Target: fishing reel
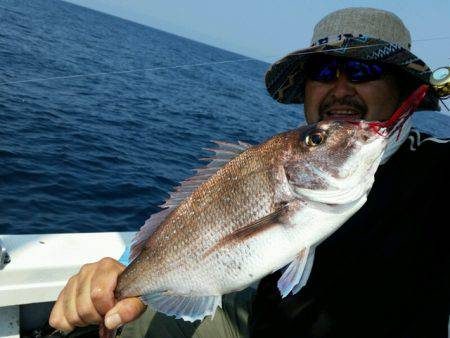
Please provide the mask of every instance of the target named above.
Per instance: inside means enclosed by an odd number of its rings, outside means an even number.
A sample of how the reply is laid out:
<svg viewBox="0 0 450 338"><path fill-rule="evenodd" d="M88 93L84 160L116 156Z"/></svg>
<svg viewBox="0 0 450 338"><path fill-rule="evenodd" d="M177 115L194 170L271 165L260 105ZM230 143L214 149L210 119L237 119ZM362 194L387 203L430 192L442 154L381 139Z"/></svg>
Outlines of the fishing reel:
<svg viewBox="0 0 450 338"><path fill-rule="evenodd" d="M430 76L430 84L432 85L440 99L445 99L450 97L450 67L440 67L433 71L431 75Z"/></svg>

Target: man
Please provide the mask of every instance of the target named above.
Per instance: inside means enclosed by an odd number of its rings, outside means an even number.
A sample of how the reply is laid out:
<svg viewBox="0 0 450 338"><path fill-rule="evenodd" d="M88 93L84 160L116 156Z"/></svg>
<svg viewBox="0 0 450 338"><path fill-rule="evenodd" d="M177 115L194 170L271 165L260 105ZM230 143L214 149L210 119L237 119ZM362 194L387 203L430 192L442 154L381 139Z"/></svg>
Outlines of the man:
<svg viewBox="0 0 450 338"><path fill-rule="evenodd" d="M155 313L150 309L137 321L125 327L123 335L133 337L265 337L446 337L449 312L449 251L446 247L446 201L438 195L449 191L450 144L437 143L423 135L413 131L407 142L410 123L391 139L382 165L376 174L376 182L364 207L334 234L318 246L312 272L307 284L298 294L281 299L275 284L281 274L277 272L261 280L256 291L250 288L239 293L225 296L223 310L219 310L213 321L206 319L201 323L188 323ZM283 103L303 103L307 122L313 123L323 119L349 119L386 120L420 84L429 83L430 68L410 52L410 35L399 18L389 12L364 8L349 8L332 13L320 21L315 28L312 47L292 53L271 66L266 76L266 85L272 97ZM137 319L146 309L139 299L125 299L115 304L113 293L118 275L125 267L110 258L97 263L85 265L78 275L71 278L54 307L50 320L52 326L67 331L79 326L101 322L104 316L108 329ZM432 89L419 108L438 110L438 100Z"/></svg>

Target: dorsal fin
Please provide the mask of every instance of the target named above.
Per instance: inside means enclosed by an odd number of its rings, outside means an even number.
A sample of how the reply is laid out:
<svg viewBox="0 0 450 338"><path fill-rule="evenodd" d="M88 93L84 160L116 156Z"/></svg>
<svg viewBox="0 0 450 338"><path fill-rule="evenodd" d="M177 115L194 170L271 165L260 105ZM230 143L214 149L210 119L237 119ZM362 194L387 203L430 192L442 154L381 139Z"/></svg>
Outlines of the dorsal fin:
<svg viewBox="0 0 450 338"><path fill-rule="evenodd" d="M141 252L146 241L154 232L159 225L170 213L174 208L168 208L166 209L154 214L148 219L145 222L133 239L131 247L131 252L129 258L129 262L133 261L139 254Z"/></svg>
<svg viewBox="0 0 450 338"><path fill-rule="evenodd" d="M186 199L195 190L205 182L221 168L232 159L241 154L242 152L251 147L251 145L240 141L236 144L219 141L211 141L219 146L216 148L206 148L204 149L215 153L215 155L210 157L200 159L203 161L210 161L208 165L204 167L196 169L197 174L183 181L179 186L175 188L175 191L171 193L168 199L160 207L164 208L169 207L178 206L182 200Z"/></svg>
<svg viewBox="0 0 450 338"><path fill-rule="evenodd" d="M219 141L211 141L219 147L215 148L206 148L204 149L215 153L214 156L200 159L203 161L211 161L204 167L196 169L197 174L185 180L172 192L167 200L160 207L165 209L152 215L144 224L134 238L132 242L131 251L129 261L134 260L141 252L148 238L153 234L156 229L179 204L188 197L199 187L204 183L222 167L232 159L236 157L253 145L240 141L236 144Z"/></svg>

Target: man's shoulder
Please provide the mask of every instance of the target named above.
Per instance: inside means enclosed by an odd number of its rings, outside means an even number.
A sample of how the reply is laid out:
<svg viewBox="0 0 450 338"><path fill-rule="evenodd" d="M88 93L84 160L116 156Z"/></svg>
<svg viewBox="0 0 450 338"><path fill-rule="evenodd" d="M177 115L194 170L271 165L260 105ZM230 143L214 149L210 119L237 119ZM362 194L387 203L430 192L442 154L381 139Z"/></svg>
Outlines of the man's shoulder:
<svg viewBox="0 0 450 338"><path fill-rule="evenodd" d="M382 183L381 175L385 178L386 183L389 187L393 184L392 179L397 183L394 185L400 189L405 189L405 185L410 188L430 190L435 188L435 184L444 180L449 177L450 169L450 138L441 138L412 129L408 138L397 152L380 171L379 180Z"/></svg>
<svg viewBox="0 0 450 338"><path fill-rule="evenodd" d="M412 129L407 138L400 148L385 165L381 166L379 171L377 172L378 186L389 190L396 189L404 190L405 188L418 190L423 189L427 190L435 189L435 183L440 182L449 177L450 167L450 138L441 138L413 129Z"/></svg>
<svg viewBox="0 0 450 338"><path fill-rule="evenodd" d="M433 166L433 164L438 163L442 164L447 163L450 167L450 138L444 138L438 137L419 131L416 129L412 129L407 140L402 146L403 154L410 157L414 162L419 162L423 165L428 165Z"/></svg>

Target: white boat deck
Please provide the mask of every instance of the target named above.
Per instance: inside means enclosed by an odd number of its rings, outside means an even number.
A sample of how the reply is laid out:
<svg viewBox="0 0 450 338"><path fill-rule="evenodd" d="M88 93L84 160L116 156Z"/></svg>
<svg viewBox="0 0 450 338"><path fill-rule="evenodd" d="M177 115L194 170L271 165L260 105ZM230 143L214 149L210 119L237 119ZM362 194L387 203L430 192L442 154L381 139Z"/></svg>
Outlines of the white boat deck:
<svg viewBox="0 0 450 338"><path fill-rule="evenodd" d="M0 272L0 337L19 337L19 328L26 318L19 318L19 307L28 304L41 303L55 301L58 295L70 277L76 273L83 264L94 262L104 257L111 257L115 259L119 259L132 239L134 232L111 232L107 233L46 234L40 235L0 235L0 239L6 248L11 260Z"/></svg>
<svg viewBox="0 0 450 338"><path fill-rule="evenodd" d="M46 234L42 235L0 235L0 239L6 248L12 260L0 272L0 338L20 338L20 327L36 328L36 318L20 318L20 314L33 313L33 317L36 317L34 306L55 300L69 278L76 273L83 264L96 261L104 257L121 258L126 248L134 237L134 232L111 232L107 233ZM48 321L48 310L38 315ZM450 338L450 321L448 331Z"/></svg>

